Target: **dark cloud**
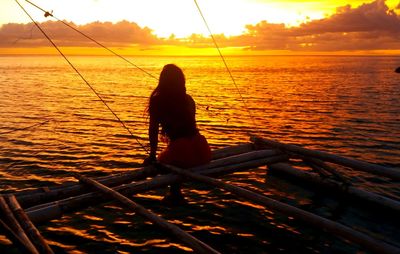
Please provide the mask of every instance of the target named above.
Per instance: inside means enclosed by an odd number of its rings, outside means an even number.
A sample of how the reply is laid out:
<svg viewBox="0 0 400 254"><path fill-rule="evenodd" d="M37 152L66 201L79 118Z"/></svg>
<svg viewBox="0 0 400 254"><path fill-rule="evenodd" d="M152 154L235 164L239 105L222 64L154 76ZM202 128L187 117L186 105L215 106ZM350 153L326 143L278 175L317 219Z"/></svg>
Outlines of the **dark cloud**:
<svg viewBox="0 0 400 254"><path fill-rule="evenodd" d="M214 35L220 47L244 47L248 49L267 50L314 51L374 50L391 50L400 49L400 18L393 10L389 10L384 0L376 0L354 8L348 5L337 8L335 13L329 17L304 23L297 27L287 27L283 24L272 24L262 20L258 24L246 26L246 33L238 36L227 37L222 34ZM171 45L184 45L188 47L214 47L213 43L209 38L202 35L194 34L186 38L177 38L172 35L168 39L159 38L153 34L151 29L145 27L143 28L132 22L123 21L115 24L108 22L97 22L75 27L108 46L115 46L122 47L136 44L144 46ZM48 46L49 44L32 24L8 24L0 27L0 47L11 47ZM60 23L51 21L40 24L59 45L70 46L91 46L95 44Z"/></svg>
<svg viewBox="0 0 400 254"><path fill-rule="evenodd" d="M329 17L304 23L297 27L288 28L281 24L270 24L265 21L261 22L256 25L251 25L247 26L247 34L232 39L232 43L240 40L242 45L246 43L256 49L267 49L272 50L276 49L287 50L326 51L351 50L359 50L400 49L400 18L393 10L389 10L384 0L377 0L370 3L361 5L357 8L353 8L349 5L337 8L336 13Z"/></svg>
<svg viewBox="0 0 400 254"><path fill-rule="evenodd" d="M68 24L72 26L100 42L105 43L109 46L126 46L134 44L147 45L157 44L161 42L159 38L152 34L152 30L146 27L142 28L135 23L126 21L122 21L117 23L105 22L95 22L84 25L78 26L73 23ZM6 24L0 27L0 47L19 47L42 46L48 46L50 45L43 35L35 25L31 23L27 24L14 24ZM91 41L69 28L60 22L48 21L40 24L43 30L60 46L90 46L95 45Z"/></svg>
<svg viewBox="0 0 400 254"><path fill-rule="evenodd" d="M331 33L356 32L371 32L378 31L396 33L400 33L400 21L397 15L387 7L384 0L377 0L368 4L364 4L357 8L352 9L350 5L337 8L337 13L328 18L314 21L301 25L299 29L295 29L301 34L319 34L333 32Z"/></svg>

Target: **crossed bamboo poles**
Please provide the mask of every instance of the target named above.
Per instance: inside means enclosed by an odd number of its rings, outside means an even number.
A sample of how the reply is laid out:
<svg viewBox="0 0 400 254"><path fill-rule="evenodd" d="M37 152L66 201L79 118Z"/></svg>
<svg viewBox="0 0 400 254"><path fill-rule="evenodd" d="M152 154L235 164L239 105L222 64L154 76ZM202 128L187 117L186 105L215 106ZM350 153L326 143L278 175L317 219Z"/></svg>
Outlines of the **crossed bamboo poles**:
<svg viewBox="0 0 400 254"><path fill-rule="evenodd" d="M0 221L0 225L3 230L7 236L12 242L16 244L19 249L24 253L38 254L41 253L50 254L54 254L53 250L50 247L38 230L31 221L25 212L21 207L14 195L7 195L4 197L0 195L0 210L2 214Z"/></svg>
<svg viewBox="0 0 400 254"><path fill-rule="evenodd" d="M277 170L288 173L293 173L293 168L283 163L278 162L287 160L287 155L283 155L282 152L295 153L304 159L318 166L321 171L325 171L340 179L336 172L321 161L325 160L346 166L350 165L354 168L362 169L366 167L369 172L378 170L380 175L384 175L393 179L398 179L395 170L350 159L310 150L291 145L286 145L278 142L257 138L252 139L259 147L265 146L279 148L280 152L276 150L264 150L254 151L247 145L235 148L240 155L215 160L208 165L189 170L183 170L172 166L164 165L172 174L157 176L151 180L117 186L114 190L99 183L95 180L81 176L77 176L81 181L100 190L117 199L147 218L168 231L173 235L179 238L198 253L219 253L216 250L159 217L153 214L131 200L125 197L118 192L128 195L145 190L156 188L187 179L204 182L223 189L253 202L263 205L269 209L282 213L329 232L335 235L359 244L369 250L379 253L398 253L400 250L396 247L354 230L348 227L300 209L280 202L242 188L228 184L216 179L211 178L204 175L219 175L239 170L243 170L264 165L270 165L270 170ZM371 196L348 184L342 179L347 188L333 184L331 179L324 179L320 182L327 183L330 188L337 188L359 198L363 198L371 202L381 202L389 204L389 208L399 211L400 207L399 202L394 201L375 194ZM41 220L40 215L41 211L59 210L63 207L68 209L67 204L76 198L71 198L64 201L58 201L50 205L40 205L27 209L27 213L32 220L37 222ZM101 194L97 192L81 195L71 207L76 207L78 201L83 202ZM108 184L114 180L112 177L105 177L98 180ZM140 171L135 174L129 174L132 179L146 173ZM316 178L303 178L307 181ZM221 157L230 156L229 152Z"/></svg>

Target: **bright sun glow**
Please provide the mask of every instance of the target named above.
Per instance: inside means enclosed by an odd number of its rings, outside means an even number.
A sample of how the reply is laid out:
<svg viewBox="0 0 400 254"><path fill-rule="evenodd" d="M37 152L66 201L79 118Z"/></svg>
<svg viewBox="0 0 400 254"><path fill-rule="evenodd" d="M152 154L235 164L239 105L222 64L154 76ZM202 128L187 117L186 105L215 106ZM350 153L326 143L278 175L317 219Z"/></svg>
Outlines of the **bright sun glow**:
<svg viewBox="0 0 400 254"><path fill-rule="evenodd" d="M143 1L121 0L70 0L66 1L56 0L32 0L33 2L47 10L53 10L57 17L79 24L83 24L95 21L106 21L117 22L123 20L135 22L141 26L153 29L153 33L159 36L168 37L173 34L180 38L195 33L207 35L209 34L196 8L194 1L188 0L147 0ZM321 18L333 12L336 7L351 4L356 7L367 0L339 0L331 1L285 0L281 1L265 0L197 0L213 32L217 34L234 35L241 34L245 29L246 24L255 24L263 20L273 23L284 23L290 26L294 26L309 20ZM29 23L28 18L23 14L14 1L1 1L0 6L2 13L0 24L15 22ZM40 21L46 21L42 13L20 0L36 18ZM385 2L392 8L399 2L395 0L389 0Z"/></svg>
<svg viewBox="0 0 400 254"><path fill-rule="evenodd" d="M218 43L226 54L234 52L241 54L283 54L287 51L291 54L316 52L317 54L365 52L380 54L385 50L392 53L399 50L397 30L389 31L394 15L400 20L398 4L398 0L279 0L197 0L211 31L219 39ZM45 10L52 11L56 17L78 25L90 35L122 53L136 55L148 54L201 55L215 54L215 49L209 37L209 32L197 8L194 0L141 0L30 0ZM0 26L6 24L0 34L0 54L46 54L54 51L32 25L30 20L14 1L0 0L1 11ZM59 45L72 54L102 54L97 49L81 38L76 37L63 29L59 22L45 24ZM43 12L32 6L25 0L17 0L23 5L36 21L41 22L54 19L44 17ZM360 23L369 29L360 36L359 32ZM376 32L376 24L381 24L380 31ZM335 26L345 30L335 32ZM369 41L361 39L368 35ZM197 33L203 36L190 36ZM362 17L367 16L367 23ZM387 11L395 9L396 13ZM298 26L304 23L309 25ZM222 33L226 38L220 37Z"/></svg>

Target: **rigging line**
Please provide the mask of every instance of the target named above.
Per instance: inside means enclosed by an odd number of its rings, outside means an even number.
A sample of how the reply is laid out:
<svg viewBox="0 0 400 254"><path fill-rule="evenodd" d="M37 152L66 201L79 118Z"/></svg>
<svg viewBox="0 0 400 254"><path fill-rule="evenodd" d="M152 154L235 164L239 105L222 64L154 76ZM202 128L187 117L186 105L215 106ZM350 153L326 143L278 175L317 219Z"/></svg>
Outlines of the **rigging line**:
<svg viewBox="0 0 400 254"><path fill-rule="evenodd" d="M138 66L129 60L122 56L117 53L103 44L99 42L82 32L81 31L55 16L54 15L52 11L50 12L45 10L39 6L32 2L28 0L24 0L33 6L43 12L45 17L51 16L52 17L83 36L88 39L107 50L116 56L120 58L146 74L156 80L160 79L142 68ZM203 106L208 110L209 106L205 106L203 104L197 103L201 106Z"/></svg>
<svg viewBox="0 0 400 254"><path fill-rule="evenodd" d="M40 126L45 124L53 120L47 120L42 122L34 124L33 125L22 128L12 130L3 132L0 132L1 135L6 134L7 134L23 130L25 130Z"/></svg>
<svg viewBox="0 0 400 254"><path fill-rule="evenodd" d="M28 37L20 37L18 38L12 43L13 45L16 44L21 40L27 40L32 39L33 35L33 31L35 27L35 26L33 23L32 26L30 30L30 36Z"/></svg>
<svg viewBox="0 0 400 254"><path fill-rule="evenodd" d="M70 66L80 77L92 91L109 110L129 133L143 149L145 152L149 154L148 150L138 139L125 124L103 99L100 95L90 84L82 75L76 68L62 52L58 47L39 25L26 10L18 1L19 0L15 0L20 7L36 26L43 34L55 48L60 54L67 62Z"/></svg>
<svg viewBox="0 0 400 254"><path fill-rule="evenodd" d="M103 44L92 38L66 22L54 16L52 12L49 12L28 0L24 0L27 2L44 13L45 17L51 16L52 17L83 36L88 39L92 41L101 47L105 49L111 53L125 61L146 74L151 77L157 80L158 80L158 78L149 72L140 67L121 55L117 53Z"/></svg>
<svg viewBox="0 0 400 254"><path fill-rule="evenodd" d="M194 1L199 13L203 20L206 26L216 48L225 66L234 85L237 90L244 105L249 114L251 119L254 126L254 127L258 126L255 124L254 118L247 104L244 99L242 94L239 89L233 76L222 53L210 28L206 19L202 12L200 7L197 2L197 0L194 0Z"/></svg>

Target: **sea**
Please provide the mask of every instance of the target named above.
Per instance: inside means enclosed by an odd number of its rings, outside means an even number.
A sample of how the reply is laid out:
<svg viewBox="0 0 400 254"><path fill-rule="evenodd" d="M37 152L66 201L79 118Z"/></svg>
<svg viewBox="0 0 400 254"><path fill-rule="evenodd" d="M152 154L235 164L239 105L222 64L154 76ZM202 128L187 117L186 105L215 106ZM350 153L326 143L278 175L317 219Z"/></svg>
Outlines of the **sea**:
<svg viewBox="0 0 400 254"><path fill-rule="evenodd" d="M90 177L127 172L140 167L149 147L147 132L149 118L146 110L150 93L156 87L159 74L165 64L173 63L184 69L187 91L196 100L196 115L198 127L214 149L250 142L250 136L254 135L386 166L400 169L400 74L393 72L400 64L399 56L226 56L227 69L219 56L131 56L127 58L134 66L114 56L67 56L81 77L59 56L0 56L0 193L9 193L76 181L71 173L79 173ZM232 194L197 183L185 185L184 192L188 202L188 206L173 208L165 207L160 201L166 190L158 190L134 196L135 200L224 253L369 253L363 247L263 207L235 198ZM191 250L177 239L172 238L143 218L115 203L111 202L69 214L38 227L57 253L187 253ZM269 174L264 167L221 178L228 182L259 191L268 196L334 220L387 242L399 245L400 224L396 216L387 214L376 207L365 206L324 193L320 190ZM398 182L349 169L341 169L341 173L350 179L358 187L400 201L400 186ZM1 253L17 253L5 237L0 236ZM99 98L105 102L115 115L105 105ZM166 146L161 142L160 149Z"/></svg>

